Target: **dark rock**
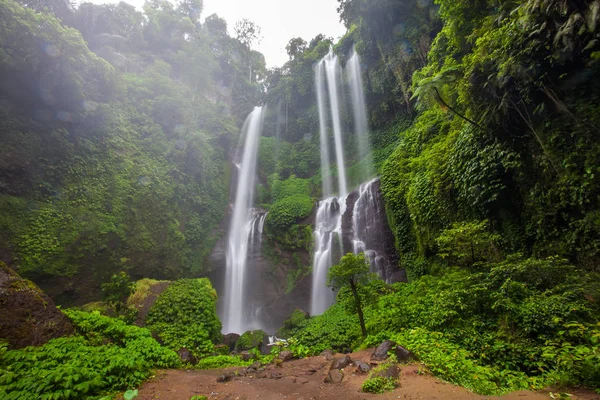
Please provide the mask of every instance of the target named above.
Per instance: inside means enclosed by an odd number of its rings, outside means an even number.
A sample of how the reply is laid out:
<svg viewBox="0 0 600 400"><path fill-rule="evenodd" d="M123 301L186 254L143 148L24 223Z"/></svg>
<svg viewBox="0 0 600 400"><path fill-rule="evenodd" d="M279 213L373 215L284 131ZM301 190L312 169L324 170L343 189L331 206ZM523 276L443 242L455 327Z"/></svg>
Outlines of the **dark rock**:
<svg viewBox="0 0 600 400"><path fill-rule="evenodd" d="M258 361L254 363L248 368L253 368L254 370L258 370L262 367L262 363L259 361Z"/></svg>
<svg viewBox="0 0 600 400"><path fill-rule="evenodd" d="M261 379L263 379L267 377L267 373L263 371L262 371L258 373L257 372L256 378Z"/></svg>
<svg viewBox="0 0 600 400"><path fill-rule="evenodd" d="M30 346L39 346L52 339L68 335L73 332L73 327L70 321L55 305L53 301L32 282L22 278L0 261L0 339L7 340L11 348L20 348Z"/></svg>
<svg viewBox="0 0 600 400"><path fill-rule="evenodd" d="M245 361L249 361L255 358L255 355L246 351L242 351L239 355L242 360Z"/></svg>
<svg viewBox="0 0 600 400"><path fill-rule="evenodd" d="M400 369L398 365L399 364L394 363L389 365L386 369L373 373L372 376L373 377L392 378L396 380L399 378L400 373Z"/></svg>
<svg viewBox="0 0 600 400"><path fill-rule="evenodd" d="M354 363L357 368L357 372L364 374L368 373L371 369L369 365L366 363L362 361L355 361Z"/></svg>
<svg viewBox="0 0 600 400"><path fill-rule="evenodd" d="M231 351L235 350L235 346L240 337L240 335L235 333L230 333L223 336L223 344L227 345Z"/></svg>
<svg viewBox="0 0 600 400"><path fill-rule="evenodd" d="M327 361L331 361L334 357L334 353L332 351L328 350L324 350L324 351L320 353L320 356L324 356Z"/></svg>
<svg viewBox="0 0 600 400"><path fill-rule="evenodd" d="M396 346L394 350L398 361L401 362L408 362L414 360L416 360L416 356L411 352L405 348L401 346Z"/></svg>
<svg viewBox="0 0 600 400"><path fill-rule="evenodd" d="M352 360L349 355L344 355L346 356L340 357L334 358L334 359L331 364L330 370L342 369L346 367L351 364L352 364Z"/></svg>
<svg viewBox="0 0 600 400"><path fill-rule="evenodd" d="M234 378L235 374L233 373L230 373L221 375L217 378L217 382L222 383L231 381Z"/></svg>
<svg viewBox="0 0 600 400"><path fill-rule="evenodd" d="M338 383L343 381L344 377L344 372L339 369L332 369L334 370L330 370L327 376L324 381L326 383Z"/></svg>
<svg viewBox="0 0 600 400"><path fill-rule="evenodd" d="M198 362L197 361L193 354L186 348L182 347L177 352L178 355L182 362L185 363L194 365Z"/></svg>
<svg viewBox="0 0 600 400"><path fill-rule="evenodd" d="M271 379L280 379L284 376L281 373L277 372L272 372L268 374L268 378Z"/></svg>
<svg viewBox="0 0 600 400"><path fill-rule="evenodd" d="M396 343L390 340L386 340L380 344L376 349L371 356L371 360L374 361L382 361L386 360L389 356L388 353L396 344Z"/></svg>
<svg viewBox="0 0 600 400"><path fill-rule="evenodd" d="M288 361L293 359L294 357L292 352L287 350L283 350L285 351L281 351L278 356L278 359L282 361Z"/></svg>

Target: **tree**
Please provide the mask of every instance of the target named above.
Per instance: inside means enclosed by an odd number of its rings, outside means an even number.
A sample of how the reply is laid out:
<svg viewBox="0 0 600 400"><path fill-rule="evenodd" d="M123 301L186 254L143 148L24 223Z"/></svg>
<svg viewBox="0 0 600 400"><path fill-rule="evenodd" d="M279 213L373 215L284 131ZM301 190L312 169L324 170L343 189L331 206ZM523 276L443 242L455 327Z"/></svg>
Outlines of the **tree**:
<svg viewBox="0 0 600 400"><path fill-rule="evenodd" d="M257 24L252 21L248 19L242 19L236 23L234 30L236 37L244 46L249 64L249 79L252 83L252 71L253 67L251 46L255 43L259 44L262 39L261 32L261 28Z"/></svg>
<svg viewBox="0 0 600 400"><path fill-rule="evenodd" d="M349 253L341 258L340 263L331 267L328 274L328 286L339 289L349 285L356 304L356 308L360 323L363 337L367 337L367 333L365 325L361 299L358 290L359 285L363 285L372 279L373 274L370 271L370 266L363 253L357 254Z"/></svg>
<svg viewBox="0 0 600 400"><path fill-rule="evenodd" d="M291 60L297 61L307 48L307 43L303 38L297 37L299 38L292 38L286 46L286 51Z"/></svg>

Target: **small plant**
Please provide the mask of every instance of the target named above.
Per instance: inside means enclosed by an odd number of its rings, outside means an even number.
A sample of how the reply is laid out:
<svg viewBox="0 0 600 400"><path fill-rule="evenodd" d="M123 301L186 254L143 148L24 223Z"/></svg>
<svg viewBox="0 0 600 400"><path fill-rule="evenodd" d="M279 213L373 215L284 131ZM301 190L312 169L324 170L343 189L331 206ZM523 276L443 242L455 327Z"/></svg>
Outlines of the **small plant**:
<svg viewBox="0 0 600 400"><path fill-rule="evenodd" d="M373 377L368 379L363 383L362 387L362 391L368 393L381 394L385 392L394 390L396 388L397 384L395 379L390 377Z"/></svg>
<svg viewBox="0 0 600 400"><path fill-rule="evenodd" d="M131 281L130 277L124 272L121 272L112 276L109 282L102 284L102 300L111 305L119 313L124 307L128 297L133 293L135 287L135 283Z"/></svg>

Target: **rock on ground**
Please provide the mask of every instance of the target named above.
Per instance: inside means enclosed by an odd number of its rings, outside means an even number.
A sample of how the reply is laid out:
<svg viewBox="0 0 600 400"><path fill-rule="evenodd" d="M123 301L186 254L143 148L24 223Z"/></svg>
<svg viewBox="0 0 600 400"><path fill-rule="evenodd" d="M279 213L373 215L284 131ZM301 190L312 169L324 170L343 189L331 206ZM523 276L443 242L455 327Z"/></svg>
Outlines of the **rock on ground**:
<svg viewBox="0 0 600 400"><path fill-rule="evenodd" d="M0 261L0 339L7 340L11 348L18 348L41 345L52 339L73 333L73 327L70 321L55 305L53 301L32 282L22 278Z"/></svg>

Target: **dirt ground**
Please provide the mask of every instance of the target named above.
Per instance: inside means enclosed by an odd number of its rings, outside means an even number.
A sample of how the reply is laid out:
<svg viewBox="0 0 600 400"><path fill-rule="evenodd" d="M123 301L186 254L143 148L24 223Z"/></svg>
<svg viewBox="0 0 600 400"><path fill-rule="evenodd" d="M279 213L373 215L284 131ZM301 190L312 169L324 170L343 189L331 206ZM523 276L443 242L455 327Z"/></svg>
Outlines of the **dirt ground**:
<svg viewBox="0 0 600 400"><path fill-rule="evenodd" d="M536 392L521 391L498 397L476 395L462 388L439 380L429 375L420 373L418 364L401 366L400 386L392 392L377 395L360 392L360 387L366 378L365 374L359 374L353 365L344 369L344 380L340 383L324 383L331 362L320 356L285 362L280 366L268 365L263 372L237 376L227 383L218 383L217 378L228 372L243 371L243 368L201 371L193 370L177 370L159 371L155 378L145 383L139 390L138 400L188 400L195 395L203 395L212 400L245 400L258 399L273 400L277 399L306 400L339 399L346 400L379 399L383 400L396 399L415 400L419 399L444 400L498 399L511 400L547 400L551 398L548 391ZM569 391L573 400L600 400L600 395L587 391ZM369 363L372 350L350 354L352 360L360 360Z"/></svg>

